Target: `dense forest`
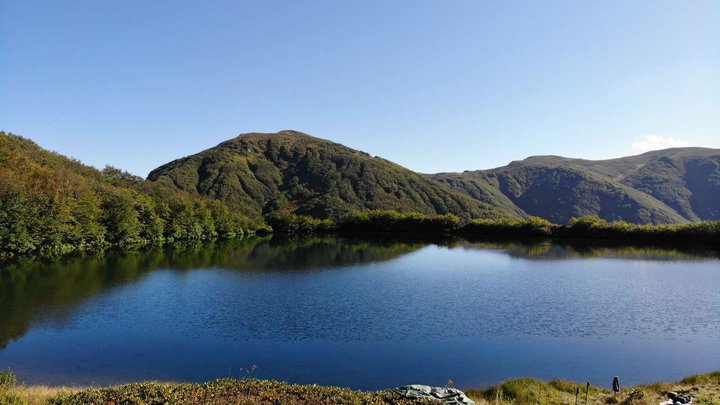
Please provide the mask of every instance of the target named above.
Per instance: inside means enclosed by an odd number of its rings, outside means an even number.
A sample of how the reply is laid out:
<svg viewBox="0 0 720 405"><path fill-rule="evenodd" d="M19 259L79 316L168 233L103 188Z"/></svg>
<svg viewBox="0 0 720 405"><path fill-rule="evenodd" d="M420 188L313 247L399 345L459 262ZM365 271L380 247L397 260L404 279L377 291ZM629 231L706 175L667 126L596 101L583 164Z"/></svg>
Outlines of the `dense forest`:
<svg viewBox="0 0 720 405"><path fill-rule="evenodd" d="M30 140L0 131L0 255L49 254L99 250L111 246L125 247L183 240L198 240L212 238L228 238L253 232L261 226L245 217L232 211L222 202L188 194L158 183L149 182L115 168L107 167L101 171L55 153L44 150Z"/></svg>
<svg viewBox="0 0 720 405"><path fill-rule="evenodd" d="M294 131L283 131L273 134L252 133L241 135L202 152L171 162L152 171L147 179L191 193L219 199L254 218L279 211L325 219L336 219L352 211L384 210L431 215L453 214L464 219L501 219L535 216L560 224L585 216L596 216L605 220L652 224L676 224L720 219L720 150L704 148L675 148L616 159L596 161L549 156L536 156L495 169L426 175L414 172L389 161L333 142Z"/></svg>
<svg viewBox="0 0 720 405"><path fill-rule="evenodd" d="M548 156L532 158L493 170L453 174L421 175L388 161L327 141L290 130L275 134L246 134L190 157L177 160L154 170L146 180L109 166L99 170L45 149L22 137L0 131L0 257L34 254L50 255L81 251L97 251L111 246L134 247L168 242L231 238L273 228L280 233L301 234L326 231L437 232L485 235L598 238L661 241L696 241L717 243L720 196L720 156L716 150L697 148L674 149L607 161L589 161Z"/></svg>
<svg viewBox="0 0 720 405"><path fill-rule="evenodd" d="M465 218L501 218L521 215L521 211L495 204L494 200L482 201L472 198L441 183L389 161L330 141L317 138L295 131L282 131L275 134L254 133L241 135L202 152L171 162L152 171L147 179L188 192L219 199L250 216L258 218L276 211L284 211L321 218L336 218L350 211L375 210L391 210L401 212L417 212L429 215L452 214Z"/></svg>

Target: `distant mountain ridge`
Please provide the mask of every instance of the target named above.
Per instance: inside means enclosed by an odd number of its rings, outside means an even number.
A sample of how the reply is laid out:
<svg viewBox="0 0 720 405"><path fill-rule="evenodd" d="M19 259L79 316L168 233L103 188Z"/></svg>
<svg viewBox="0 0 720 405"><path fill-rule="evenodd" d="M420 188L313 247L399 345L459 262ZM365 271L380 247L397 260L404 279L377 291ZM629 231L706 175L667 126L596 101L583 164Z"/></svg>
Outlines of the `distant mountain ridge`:
<svg viewBox="0 0 720 405"><path fill-rule="evenodd" d="M608 220L623 220L641 223L679 223L694 221L720 219L720 150L705 148L673 148L627 157L598 161L549 156L534 156L521 161L515 161L506 166L488 170L436 174L430 176L472 196L480 188L491 188L500 192L526 214L542 217L561 224L581 215L595 215Z"/></svg>
<svg viewBox="0 0 720 405"><path fill-rule="evenodd" d="M419 174L387 160L300 132L287 130L276 133L254 133L244 134L204 151L166 164L152 171L147 179L189 192L220 199L245 214L256 218L277 210L324 218L339 216L348 211L379 209L436 214L450 213L466 218L493 218L537 216L562 224L575 217L596 215L604 219L643 223L681 223L692 221L720 219L720 150L703 148L675 148L622 158L597 161L550 156L534 156L499 168L458 173Z"/></svg>

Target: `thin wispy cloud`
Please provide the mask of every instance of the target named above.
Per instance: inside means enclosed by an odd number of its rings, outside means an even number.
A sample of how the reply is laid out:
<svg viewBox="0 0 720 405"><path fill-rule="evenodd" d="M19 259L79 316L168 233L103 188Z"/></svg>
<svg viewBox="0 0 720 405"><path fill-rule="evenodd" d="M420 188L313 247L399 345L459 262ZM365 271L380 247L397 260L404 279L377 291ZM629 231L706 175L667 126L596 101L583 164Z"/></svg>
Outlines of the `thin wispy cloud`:
<svg viewBox="0 0 720 405"><path fill-rule="evenodd" d="M632 143L632 148L644 152L669 148L690 146L690 143L684 140L666 136L650 134L645 136L642 140L636 141Z"/></svg>

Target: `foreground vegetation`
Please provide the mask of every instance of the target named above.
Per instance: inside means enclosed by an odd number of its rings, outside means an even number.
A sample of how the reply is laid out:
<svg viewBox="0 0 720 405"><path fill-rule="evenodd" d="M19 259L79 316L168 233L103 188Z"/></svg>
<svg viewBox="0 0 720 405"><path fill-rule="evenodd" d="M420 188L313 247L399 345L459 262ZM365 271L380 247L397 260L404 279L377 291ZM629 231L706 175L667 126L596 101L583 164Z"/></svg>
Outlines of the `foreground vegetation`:
<svg viewBox="0 0 720 405"><path fill-rule="evenodd" d="M321 404L439 404L435 401L406 399L389 390L372 392L358 391L344 388L309 385L295 385L282 382L253 379L224 379L202 384L146 382L104 388L54 387L17 385L17 380L11 372L0 372L0 405L39 404L77 405L92 404ZM479 405L567 405L574 404L576 388L581 390L578 403L585 404L585 384L575 383L563 380L544 381L532 378L516 378L485 389L466 389L465 393ZM656 383L623 388L619 395L614 395L610 390L590 385L587 404L655 405L666 399L668 392L688 392L696 398L694 403L698 405L720 405L720 370L711 373L690 376L673 383Z"/></svg>
<svg viewBox="0 0 720 405"><path fill-rule="evenodd" d="M231 238L254 232L260 226L243 216L231 211L221 202L189 195L172 188L143 180L126 172L110 167L101 171L55 153L44 150L31 141L15 135L0 132L0 257L34 254L49 255L81 251L96 251L111 246L128 247L184 240L200 240L214 238Z"/></svg>
<svg viewBox="0 0 720 405"><path fill-rule="evenodd" d="M622 387L620 394L615 395L610 390L591 385L589 386L587 404L592 405L609 404L632 405L656 405L666 400L668 392L687 393L695 397L694 405L720 405L720 370L711 373L688 376L676 382L644 384L626 388ZM471 389L466 391L467 395L475 400L477 404L516 405L529 405L533 404L550 405L568 405L575 404L575 394L577 388L579 392L577 404L585 404L585 384L556 379L548 382L533 378L516 378L485 389Z"/></svg>
<svg viewBox="0 0 720 405"><path fill-rule="evenodd" d="M268 223L276 233L295 234L332 231L337 232L428 232L495 237L538 237L562 239L591 239L614 240L637 242L651 242L720 244L720 221L713 221L671 225L659 225L633 224L621 221L609 222L596 217L587 217L577 218L564 225L558 225L537 217L531 217L523 219L482 220L466 221L454 215L444 215L430 216L417 213L400 213L392 211L364 211L349 213L335 220L323 220L286 213L274 213L268 217Z"/></svg>

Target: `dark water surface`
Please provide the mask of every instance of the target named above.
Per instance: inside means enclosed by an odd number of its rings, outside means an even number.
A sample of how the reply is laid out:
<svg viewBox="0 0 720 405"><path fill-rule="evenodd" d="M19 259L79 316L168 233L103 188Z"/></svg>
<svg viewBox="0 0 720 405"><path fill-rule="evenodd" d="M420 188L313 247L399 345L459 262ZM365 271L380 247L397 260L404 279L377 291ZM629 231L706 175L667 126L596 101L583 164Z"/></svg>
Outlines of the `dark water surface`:
<svg viewBox="0 0 720 405"><path fill-rule="evenodd" d="M611 248L530 243L501 243L452 240L433 242L410 238L354 238L329 236L290 241L256 239L186 248L177 247L97 257L5 264L0 269L0 369L10 367L27 383L62 384L105 384L148 379L198 381L245 374L242 370L257 365L255 376L304 383L330 384L365 389L385 388L410 383L443 385L451 378L459 387L484 386L515 376L558 377L607 385L616 374L627 384L671 379L720 368L720 261L716 252L637 248Z"/></svg>

